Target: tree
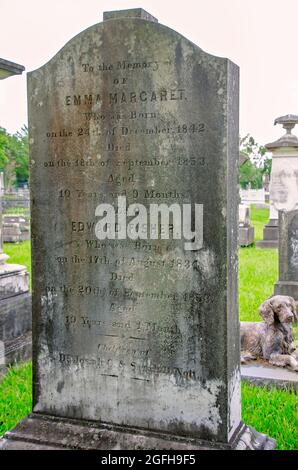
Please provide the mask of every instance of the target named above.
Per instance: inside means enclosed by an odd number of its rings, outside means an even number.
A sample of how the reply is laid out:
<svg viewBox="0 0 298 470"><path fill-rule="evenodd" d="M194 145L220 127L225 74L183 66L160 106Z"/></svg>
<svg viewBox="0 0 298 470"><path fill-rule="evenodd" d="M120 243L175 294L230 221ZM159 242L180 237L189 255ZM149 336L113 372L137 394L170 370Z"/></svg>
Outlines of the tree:
<svg viewBox="0 0 298 470"><path fill-rule="evenodd" d="M3 170L9 161L9 159L7 155L7 151L9 146L9 135L4 128L0 127L0 170Z"/></svg>
<svg viewBox="0 0 298 470"><path fill-rule="evenodd" d="M248 159L244 164L240 166L240 184L242 188L246 188L250 184L251 188L256 189L262 188L263 180L263 174L271 174L271 167L272 159L268 155L266 148L263 146L258 144L253 137L248 134L243 138L240 137L240 151L248 157Z"/></svg>
<svg viewBox="0 0 298 470"><path fill-rule="evenodd" d="M240 168L240 185L242 188L246 188L249 186L253 189L258 189L262 188L262 174L259 168L258 168L252 163L250 159L249 158Z"/></svg>
<svg viewBox="0 0 298 470"><path fill-rule="evenodd" d="M16 138L15 157L16 163L15 169L16 173L16 179L18 184L28 182L29 176L29 157L28 134L28 128L24 125L19 133L17 132L14 137Z"/></svg>
<svg viewBox="0 0 298 470"><path fill-rule="evenodd" d="M5 187L9 189L16 185L27 182L29 177L29 162L28 139L28 129L24 125L20 132L19 132L11 136L5 129L0 127L0 171L4 171Z"/></svg>

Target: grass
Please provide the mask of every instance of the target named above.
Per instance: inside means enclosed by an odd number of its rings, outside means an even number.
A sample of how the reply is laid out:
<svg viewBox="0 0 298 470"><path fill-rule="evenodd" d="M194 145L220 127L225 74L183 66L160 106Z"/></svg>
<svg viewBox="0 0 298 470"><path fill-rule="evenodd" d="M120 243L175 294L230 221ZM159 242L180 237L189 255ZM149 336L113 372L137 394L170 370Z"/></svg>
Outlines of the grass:
<svg viewBox="0 0 298 470"><path fill-rule="evenodd" d="M258 311L258 309L262 302L272 295L274 291L274 285L278 278L278 251L273 249L258 249L253 245L249 247L241 248L239 252L239 313L241 321L261 321ZM251 222L255 229L255 240L259 240L263 238L263 228L269 219L269 209L256 209L252 206L251 211Z"/></svg>
<svg viewBox="0 0 298 470"><path fill-rule="evenodd" d="M14 208L8 207L4 207L3 210L3 215L16 215L29 217L30 216L30 212L28 208L18 207L12 207Z"/></svg>
<svg viewBox="0 0 298 470"><path fill-rule="evenodd" d="M297 394L275 389L268 389L261 387L254 387L248 384L242 383L242 417L244 422L252 426L258 431L268 435L272 438L276 439L278 450L297 450L298 446L298 407Z"/></svg>
<svg viewBox="0 0 298 470"><path fill-rule="evenodd" d="M5 432L12 428L31 411L32 405L32 369L31 362L20 366L10 368L8 373L4 377L0 384L0 437Z"/></svg>
<svg viewBox="0 0 298 470"><path fill-rule="evenodd" d="M31 279L31 259L30 244L30 240L18 243L4 243L4 252L10 256L8 262L10 263L24 265L27 269L30 274Z"/></svg>
<svg viewBox="0 0 298 470"><path fill-rule="evenodd" d="M243 420L260 432L264 433L277 440L277 450L296 450L298 446L298 416L297 395L281 390L256 387L242 383L242 410ZM278 257L277 250L268 249L258 250L254 246L246 248L241 248L239 255L239 302L240 320L245 321L260 321L261 319L258 313L258 308L263 301L273 293L273 287L278 277ZM31 363L12 368L0 384L0 435L10 429L31 411ZM26 265L30 273L30 242L24 242L19 244L5 244L4 248L6 253L11 257L10 262ZM251 209L251 221L255 228L255 240L262 239L263 235L263 226L268 220L270 212L266 209Z"/></svg>

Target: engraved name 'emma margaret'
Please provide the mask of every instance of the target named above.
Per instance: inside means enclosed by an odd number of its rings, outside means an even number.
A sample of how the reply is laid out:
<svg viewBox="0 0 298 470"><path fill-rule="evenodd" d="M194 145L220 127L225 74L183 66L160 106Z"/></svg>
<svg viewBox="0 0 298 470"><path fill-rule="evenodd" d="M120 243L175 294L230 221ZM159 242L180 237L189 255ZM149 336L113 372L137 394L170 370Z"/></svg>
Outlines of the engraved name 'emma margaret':
<svg viewBox="0 0 298 470"><path fill-rule="evenodd" d="M145 90L125 92L111 92L106 95L102 95L101 93L82 93L71 95L67 95L65 98L65 105L68 106L74 105L75 106L86 106L94 104L100 104L103 100L103 96L107 96L108 102L111 106L116 104L148 102L177 101L187 100L185 93L185 89L181 88L173 89L168 89L162 88L158 90L145 91Z"/></svg>

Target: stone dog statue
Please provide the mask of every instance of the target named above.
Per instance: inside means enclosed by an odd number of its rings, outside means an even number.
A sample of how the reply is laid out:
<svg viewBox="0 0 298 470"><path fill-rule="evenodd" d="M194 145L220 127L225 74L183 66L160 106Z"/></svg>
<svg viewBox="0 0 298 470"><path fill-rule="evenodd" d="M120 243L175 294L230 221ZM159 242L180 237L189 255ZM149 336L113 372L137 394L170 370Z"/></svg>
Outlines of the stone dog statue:
<svg viewBox="0 0 298 470"><path fill-rule="evenodd" d="M240 331L241 343L241 362L244 363L251 360L262 359L267 361L272 365L284 367L289 367L291 370L298 371L298 351L295 346L295 335L291 325L292 321L298 323L298 319L295 302L293 298L288 296L276 295L266 300L259 308L259 312L264 321L262 322L242 322Z"/></svg>

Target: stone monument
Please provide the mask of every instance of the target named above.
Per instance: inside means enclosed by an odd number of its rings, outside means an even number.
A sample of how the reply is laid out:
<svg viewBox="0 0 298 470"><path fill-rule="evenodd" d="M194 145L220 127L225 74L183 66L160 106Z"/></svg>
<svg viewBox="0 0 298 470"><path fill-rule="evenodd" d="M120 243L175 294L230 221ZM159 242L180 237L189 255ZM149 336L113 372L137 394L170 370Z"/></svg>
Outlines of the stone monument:
<svg viewBox="0 0 298 470"><path fill-rule="evenodd" d="M265 202L268 203L270 202L270 194L269 190L270 184L270 175L267 173L266 172L263 176L263 186L265 193Z"/></svg>
<svg viewBox="0 0 298 470"><path fill-rule="evenodd" d="M278 216L278 210L289 210L289 207L293 208L298 208L297 186L296 184L298 171L298 139L291 132L297 121L297 116L293 115L286 115L276 119L274 124L282 124L284 129L286 129L286 134L276 141L265 146L272 154L272 164L270 186L270 219L268 223L264 228L264 233L263 240L256 243L258 248L278 248L279 231ZM289 197L296 199L296 202L291 199Z"/></svg>
<svg viewBox="0 0 298 470"><path fill-rule="evenodd" d="M268 207L266 203L265 202L265 192L264 188L260 189L254 189L250 188L248 189L241 189L241 201L245 204L249 206L252 204L257 208L266 208Z"/></svg>
<svg viewBox="0 0 298 470"><path fill-rule="evenodd" d="M248 204L244 204L240 202L239 207L239 246L250 246L254 241L254 228L250 222L250 207ZM239 162L240 166L244 165L249 159L249 158L245 152L240 151L239 156ZM240 193L241 195L241 190Z"/></svg>
<svg viewBox="0 0 298 470"><path fill-rule="evenodd" d="M288 295L294 298L297 303L298 299L298 210L293 211L279 213L279 267L279 280L276 282L274 290L275 294Z"/></svg>
<svg viewBox="0 0 298 470"><path fill-rule="evenodd" d="M211 56L176 32L158 23L156 19L142 9L104 13L104 21L91 27L74 38L44 66L28 75L29 121L30 137L33 271L34 389L33 413L3 438L1 448L160 449L271 449L275 442L244 424L241 419L240 364L237 276L238 174L238 68L227 59Z"/></svg>
<svg viewBox="0 0 298 470"><path fill-rule="evenodd" d="M271 143L266 146L273 154L273 159L275 163L272 173L271 184L271 198L276 211L279 213L279 279L275 286L275 294L290 295L298 302L298 193L298 138L290 132L298 122L298 116L292 115L287 115L276 119L274 124L282 124L284 129L286 129L286 134L275 142Z"/></svg>
<svg viewBox="0 0 298 470"><path fill-rule="evenodd" d="M30 224L28 216L22 216L11 214L3 215L3 242L17 243L31 239L30 238Z"/></svg>
<svg viewBox="0 0 298 470"><path fill-rule="evenodd" d="M278 219L278 213L271 202L269 201L270 204L269 221L265 226L263 230L263 240L256 241L256 247L261 249L266 248L278 248L278 238L279 234Z"/></svg>
<svg viewBox="0 0 298 470"><path fill-rule="evenodd" d="M6 370L7 366L31 358L31 297L29 293L29 275L25 266L6 263L9 257L4 253L3 248L2 207L1 200L4 189L3 172L0 175L0 377ZM25 67L0 58L0 80L16 74L21 74Z"/></svg>
<svg viewBox="0 0 298 470"><path fill-rule="evenodd" d="M240 204L239 207L239 245L242 246L249 246L253 244L254 242L254 227L251 225L250 220L250 207L244 204Z"/></svg>
<svg viewBox="0 0 298 470"><path fill-rule="evenodd" d="M25 69L25 67L21 65L7 60L2 58L0 58L0 80L5 79L12 76L22 74Z"/></svg>

